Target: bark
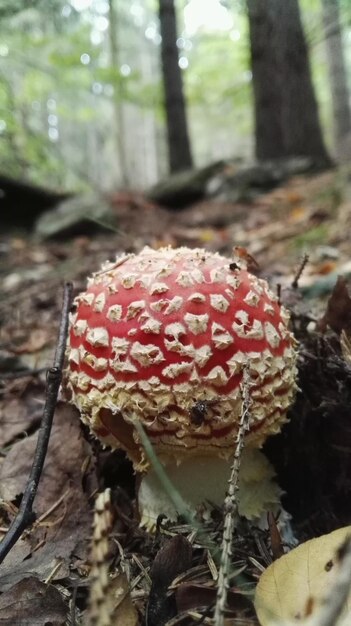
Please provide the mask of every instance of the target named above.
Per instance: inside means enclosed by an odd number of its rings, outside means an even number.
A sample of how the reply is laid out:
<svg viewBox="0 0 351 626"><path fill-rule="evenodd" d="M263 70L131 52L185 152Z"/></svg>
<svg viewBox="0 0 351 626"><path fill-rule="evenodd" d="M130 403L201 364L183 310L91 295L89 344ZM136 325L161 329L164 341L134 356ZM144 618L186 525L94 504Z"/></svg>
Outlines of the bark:
<svg viewBox="0 0 351 626"><path fill-rule="evenodd" d="M327 51L327 55L332 97L334 128L335 146L336 150L339 155L343 153L345 144L345 140L351 132L351 116L345 62L343 52L338 0L322 0L324 29Z"/></svg>
<svg viewBox="0 0 351 626"><path fill-rule="evenodd" d="M167 125L168 144L169 156L169 166L172 173L192 167L192 161L189 136L188 132L186 116L186 111L181 70L178 63L177 34L176 18L174 0L159 0L159 9L160 27L162 39L161 50L162 69L164 89L165 108Z"/></svg>
<svg viewBox="0 0 351 626"><path fill-rule="evenodd" d="M128 186L129 180L126 157L125 126L125 119L123 107L123 83L121 79L119 86L119 92L114 95L114 111L117 135L116 134L116 139L121 181L124 186ZM118 15L115 7L114 0L109 0L109 38L111 65L117 73L119 70L120 64L119 59L118 30Z"/></svg>
<svg viewBox="0 0 351 626"><path fill-rule="evenodd" d="M258 159L278 158L292 156L304 156L311 157L321 165L329 163L329 158L324 144L319 121L317 104L312 83L307 49L297 0L247 0L250 34L256 134L256 155Z"/></svg>

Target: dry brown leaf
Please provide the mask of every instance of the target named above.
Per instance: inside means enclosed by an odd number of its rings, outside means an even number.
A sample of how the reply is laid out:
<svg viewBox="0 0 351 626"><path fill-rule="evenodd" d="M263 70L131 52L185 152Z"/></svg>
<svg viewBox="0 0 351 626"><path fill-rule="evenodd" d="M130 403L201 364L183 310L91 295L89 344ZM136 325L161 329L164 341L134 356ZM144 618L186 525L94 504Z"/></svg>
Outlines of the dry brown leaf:
<svg viewBox="0 0 351 626"><path fill-rule="evenodd" d="M67 618L68 609L59 591L51 585L47 585L43 583L37 578L33 577L29 577L12 586L9 590L0 596L0 623L4 624L20 626L46 626L50 623L53 626L64 626Z"/></svg>
<svg viewBox="0 0 351 626"><path fill-rule="evenodd" d="M60 404L57 409L42 477L34 504L34 510L37 516L49 513L39 524L35 523L31 530L14 547L5 559L0 571L0 590L4 590L32 573L44 579L55 570L56 574L54 578L62 578L69 575L73 559L86 560L91 524L91 514L88 498L82 487L87 457L91 454L89 446L82 437L79 420L75 411L70 406ZM1 466L0 475L0 496L8 501L12 501L23 492L32 462L37 437L37 433L14 444Z"/></svg>
<svg viewBox="0 0 351 626"><path fill-rule="evenodd" d="M7 445L20 435L24 436L27 431L33 428L34 425L39 422L41 415L41 407L39 403L40 393L37 388L29 388L22 398L4 396L0 403L0 446L2 447Z"/></svg>
<svg viewBox="0 0 351 626"><path fill-rule="evenodd" d="M340 334L343 329L347 332L351 332L351 298L348 291L348 285L346 279L342 276L338 276L338 278L328 302L325 314L318 324L323 332L328 326L336 332Z"/></svg>
<svg viewBox="0 0 351 626"><path fill-rule="evenodd" d="M147 612L147 623L151 626L156 626L169 620L174 616L174 606L168 595L168 588L174 579L180 574L186 571L191 567L192 551L191 545L186 538L181 535L176 535L170 539L166 540L157 553L150 571L150 575L152 583L150 591Z"/></svg>
<svg viewBox="0 0 351 626"><path fill-rule="evenodd" d="M16 346L12 350L15 354L30 353L36 352L40 350L52 340L51 333L49 328L36 328L31 331L27 340L20 345Z"/></svg>
<svg viewBox="0 0 351 626"><path fill-rule="evenodd" d="M138 626L139 624L138 614L132 602L130 594L130 586L125 574L120 573L111 583L111 592L114 596L115 600L115 607L111 624L120 624L124 626Z"/></svg>
<svg viewBox="0 0 351 626"><path fill-rule="evenodd" d="M249 253L247 249L241 246L234 246L233 251L233 258L234 262L238 259L238 265L241 266L246 267L248 271L253 273L258 272L260 268L258 263L254 257Z"/></svg>
<svg viewBox="0 0 351 626"><path fill-rule="evenodd" d="M337 551L351 532L351 526L338 529L331 533L306 542L302 544L270 565L261 576L255 593L255 606L258 618L262 626L270 626L278 619L295 620L297 625L304 618L312 614L320 608L321 604L337 575ZM351 620L351 593L350 593L346 609L348 620Z"/></svg>
<svg viewBox="0 0 351 626"><path fill-rule="evenodd" d="M208 607L214 604L216 599L217 590L215 585L209 585L189 582L180 584L177 588L175 592L177 607L179 613L201 607ZM250 610L252 606L249 598L238 589L233 588L228 590L227 605L229 610L235 612L238 616L244 611Z"/></svg>

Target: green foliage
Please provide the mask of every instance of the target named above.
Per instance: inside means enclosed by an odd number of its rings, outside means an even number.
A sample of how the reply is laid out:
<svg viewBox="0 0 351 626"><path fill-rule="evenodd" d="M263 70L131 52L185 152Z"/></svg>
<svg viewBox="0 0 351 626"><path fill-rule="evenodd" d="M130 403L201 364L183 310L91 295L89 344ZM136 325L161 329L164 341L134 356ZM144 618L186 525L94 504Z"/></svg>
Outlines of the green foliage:
<svg viewBox="0 0 351 626"><path fill-rule="evenodd" d="M133 175L136 158L148 151L148 140L162 145L156 169L162 170L163 161L164 121L163 94L160 69L160 44L147 33L150 26L157 32L158 18L158 0L116 0L118 62L115 68L111 62L108 13L101 2L92 2L90 7L80 12L75 10L68 0L0 0L0 137L2 148L0 155L0 170L5 173L28 177L41 183L79 188L90 182L100 184L101 177L107 173L114 179L118 170L118 124L123 118L118 112L122 106L125 120L124 135L125 161L130 162ZM253 133L252 92L248 27L245 0L225 4L233 24L230 30L213 31L210 25L190 36L184 31L183 10L187 2L177 2L179 34L187 44L178 51L190 63L183 73L193 147L199 165L222 156L248 156ZM310 49L313 74L323 124L331 140L330 88L326 68L320 0L299 0ZM349 0L340 0L343 26L351 23L351 5ZM152 119L154 138L144 138L146 121ZM139 149L140 138L145 141L143 149Z"/></svg>
<svg viewBox="0 0 351 626"><path fill-rule="evenodd" d="M294 249L299 251L304 250L308 250L317 246L318 245L322 245L328 242L329 233L329 229L328 225L324 224L319 225L311 228L304 233L296 237L293 241L292 245Z"/></svg>

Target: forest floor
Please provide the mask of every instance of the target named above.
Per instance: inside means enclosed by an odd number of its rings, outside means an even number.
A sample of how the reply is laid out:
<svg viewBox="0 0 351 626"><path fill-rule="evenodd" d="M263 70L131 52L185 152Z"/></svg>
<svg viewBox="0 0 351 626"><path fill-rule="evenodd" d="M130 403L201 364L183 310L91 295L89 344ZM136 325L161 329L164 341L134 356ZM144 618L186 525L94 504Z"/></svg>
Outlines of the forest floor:
<svg viewBox="0 0 351 626"><path fill-rule="evenodd" d="M45 395L45 370L52 362L60 316L63 281L74 281L75 294L86 287L86 277L99 268L102 262L124 252L138 252L144 245L204 247L230 257L234 246L243 247L258 263L256 271L276 289L280 284L282 301L292 310L293 327L301 344L299 393L288 430L266 449L276 468L278 480L287 493L285 503L299 539L303 540L350 523L346 503L350 495L350 427L346 424L351 397L350 357L340 345L340 334L351 335L351 308L347 290L333 291L332 306L326 307L338 275L350 277L351 185L349 171L335 170L312 176L298 176L249 203L200 202L181 211L170 211L143 201L141 195L131 193L128 208L120 209L116 193L117 230L109 234L83 235L67 241L39 241L20 232L0 236L1 273L0 318L0 538L16 514L32 461ZM0 622L15 625L83 624L89 591L90 551L95 493L111 486L114 517L108 563L114 574L110 581L114 592L123 590L112 622L93 622L132 625L143 624L151 587L154 606L148 608L148 625L179 624L212 623L210 619L216 591L216 566L209 551L186 525L172 526L155 537L139 528L133 504L134 482L131 466L120 453L105 451L83 431L75 410L61 399L57 407L47 458L34 507L37 517L0 566ZM157 596L150 574L151 563L166 539L180 536L192 540L192 556L169 598L163 588ZM269 537L247 527L234 541L233 567L252 586L272 557ZM229 592L226 625L258 623L247 595L236 582ZM218 546L221 535L221 516L218 511L207 533ZM296 287L294 280L306 253L310 256ZM306 455L314 454L310 466L306 473ZM177 542L168 549L179 551Z"/></svg>

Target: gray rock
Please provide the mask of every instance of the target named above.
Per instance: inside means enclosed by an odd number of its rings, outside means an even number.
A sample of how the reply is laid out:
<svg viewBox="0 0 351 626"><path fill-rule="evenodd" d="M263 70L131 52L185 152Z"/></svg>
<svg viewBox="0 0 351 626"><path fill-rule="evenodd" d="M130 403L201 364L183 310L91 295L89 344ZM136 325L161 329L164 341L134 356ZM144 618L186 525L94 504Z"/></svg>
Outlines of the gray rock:
<svg viewBox="0 0 351 626"><path fill-rule="evenodd" d="M115 219L113 211L104 198L94 194L89 195L79 195L64 201L55 208L42 214L36 222L35 233L40 239L61 238L72 236L90 234L100 230L109 230L114 229L115 223Z"/></svg>
<svg viewBox="0 0 351 626"><path fill-rule="evenodd" d="M211 198L228 202L249 201L257 195L275 187L291 176L312 171L316 166L312 159L305 157L291 157L249 164L245 164L239 159L233 159L214 163L200 169L187 170L173 174L150 189L147 193L148 198L169 208L178 209L205 198Z"/></svg>
<svg viewBox="0 0 351 626"><path fill-rule="evenodd" d="M181 208L201 199L205 196L206 187L208 180L225 167L225 163L220 161L200 169L194 169L178 172L171 175L158 183L149 190L146 195L151 200L169 208Z"/></svg>
<svg viewBox="0 0 351 626"><path fill-rule="evenodd" d="M298 157L294 158L290 158L259 162L239 167L235 164L230 164L225 168L207 181L206 192L207 196L214 198L218 200L235 202L242 201L250 201L257 195L272 189L293 175L309 172L313 166L312 160L305 157Z"/></svg>

